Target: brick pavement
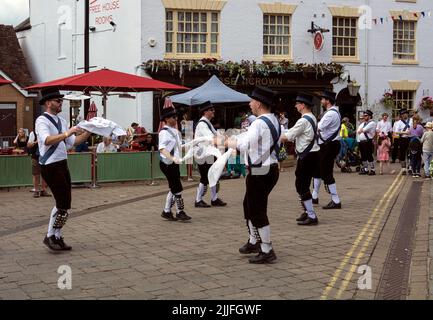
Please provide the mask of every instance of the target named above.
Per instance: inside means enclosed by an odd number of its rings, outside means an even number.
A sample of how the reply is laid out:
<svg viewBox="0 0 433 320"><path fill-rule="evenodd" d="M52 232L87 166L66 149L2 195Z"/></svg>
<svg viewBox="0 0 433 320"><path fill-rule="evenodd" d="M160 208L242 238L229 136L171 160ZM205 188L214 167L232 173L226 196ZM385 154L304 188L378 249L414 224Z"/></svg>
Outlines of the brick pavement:
<svg viewBox="0 0 433 320"><path fill-rule="evenodd" d="M320 299L328 287L326 299L353 299L374 298L375 290L357 291L357 281L360 275L349 271L362 264L382 265L388 249L385 241L390 234L382 233L393 219L399 203L399 194L409 178L404 178L388 202L382 204L381 199L396 179L396 175L367 177L336 172L336 179L343 203L343 210L329 211L318 210L320 224L315 227L298 227L294 221L301 211L294 188L294 168L281 174L279 183L271 195L269 209L273 244L278 258L277 263L270 265L250 265L246 257L239 254L238 249L248 239L242 212L242 202L245 189L244 179L223 181L221 194L229 207L201 210L194 208L195 188L184 191L187 211L193 218L191 223L175 223L162 220L160 216L165 194L138 201L137 196L165 191L165 184L155 187L140 184L110 185L97 189L73 189L74 211L82 214L70 219L65 229L65 238L73 247L73 252L56 254L49 252L42 244L52 199L33 199L28 191L23 189L0 192L0 201L3 205L0 216L0 299L245 299ZM72 290L60 290L57 286L59 275L57 270L62 264L72 267ZM385 208L378 219L370 219L377 205ZM369 237L357 242L363 228L370 232ZM329 196L321 190L321 206L329 202ZM378 272L373 272L373 284L378 281ZM108 204L108 206L90 210L86 213L85 209ZM23 225L28 225L24 231L17 231ZM374 227L366 224L370 220L374 222ZM425 238L424 230L419 241ZM136 199L129 204L127 199ZM36 223L34 228L28 222ZM332 284L333 276L337 280Z"/></svg>

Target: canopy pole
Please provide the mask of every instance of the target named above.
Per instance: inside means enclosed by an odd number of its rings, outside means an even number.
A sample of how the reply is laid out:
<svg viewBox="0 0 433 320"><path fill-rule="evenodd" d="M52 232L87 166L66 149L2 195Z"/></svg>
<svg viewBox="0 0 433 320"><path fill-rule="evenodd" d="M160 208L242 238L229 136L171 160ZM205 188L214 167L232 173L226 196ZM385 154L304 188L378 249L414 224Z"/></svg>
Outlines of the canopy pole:
<svg viewBox="0 0 433 320"><path fill-rule="evenodd" d="M102 97L103 111L103 118L106 119L107 113L106 106L107 108L107 95L105 92Z"/></svg>

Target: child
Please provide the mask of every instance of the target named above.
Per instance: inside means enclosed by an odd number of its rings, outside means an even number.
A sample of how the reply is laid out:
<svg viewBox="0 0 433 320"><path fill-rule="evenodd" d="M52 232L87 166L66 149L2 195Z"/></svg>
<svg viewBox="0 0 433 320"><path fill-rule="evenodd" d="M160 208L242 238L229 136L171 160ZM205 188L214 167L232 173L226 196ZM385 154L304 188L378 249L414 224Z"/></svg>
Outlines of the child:
<svg viewBox="0 0 433 320"><path fill-rule="evenodd" d="M412 176L413 177L421 177L420 173L421 167L422 144L419 137L412 137L409 144L410 155L412 171L413 171Z"/></svg>
<svg viewBox="0 0 433 320"><path fill-rule="evenodd" d="M383 173L383 163L387 163L389 168L389 155L391 144L389 137L385 134L381 133L378 140L377 157L377 159L380 163L380 170L379 174L382 175Z"/></svg>

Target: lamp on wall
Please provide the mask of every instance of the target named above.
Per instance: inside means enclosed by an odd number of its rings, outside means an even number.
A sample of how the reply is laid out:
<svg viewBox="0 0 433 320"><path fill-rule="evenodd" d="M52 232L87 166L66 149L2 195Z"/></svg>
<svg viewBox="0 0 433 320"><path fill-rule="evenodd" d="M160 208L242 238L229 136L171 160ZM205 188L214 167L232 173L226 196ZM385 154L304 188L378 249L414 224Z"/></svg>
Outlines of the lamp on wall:
<svg viewBox="0 0 433 320"><path fill-rule="evenodd" d="M359 84L355 81L351 81L350 76L349 74L348 79L348 83L347 87L349 91L350 96L356 97L359 93L359 92L361 85Z"/></svg>

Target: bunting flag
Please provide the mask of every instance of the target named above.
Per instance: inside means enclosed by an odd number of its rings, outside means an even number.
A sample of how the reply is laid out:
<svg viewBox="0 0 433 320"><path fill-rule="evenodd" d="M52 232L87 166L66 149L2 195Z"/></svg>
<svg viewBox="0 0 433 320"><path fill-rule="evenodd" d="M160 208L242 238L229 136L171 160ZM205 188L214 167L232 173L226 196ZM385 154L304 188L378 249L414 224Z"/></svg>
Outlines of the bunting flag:
<svg viewBox="0 0 433 320"><path fill-rule="evenodd" d="M378 20L382 26L385 22L387 23L391 21L396 21L397 19L400 21L404 21L405 19L403 15L399 15L397 16L392 16L378 17L372 18L372 22L374 22L374 25L378 25ZM413 16L418 19L423 18L431 18L432 14L432 10L424 10L422 11L412 12Z"/></svg>

